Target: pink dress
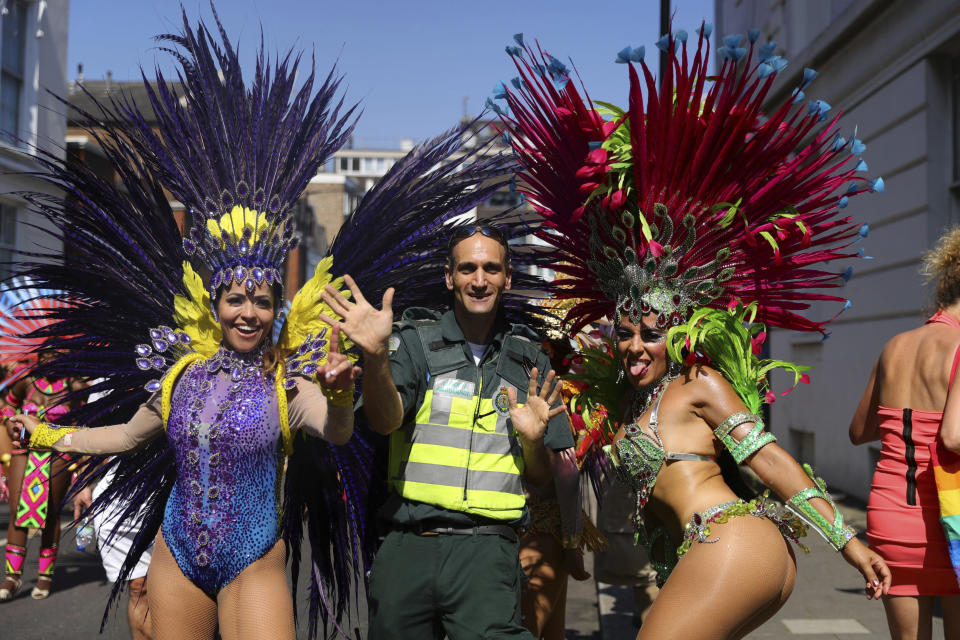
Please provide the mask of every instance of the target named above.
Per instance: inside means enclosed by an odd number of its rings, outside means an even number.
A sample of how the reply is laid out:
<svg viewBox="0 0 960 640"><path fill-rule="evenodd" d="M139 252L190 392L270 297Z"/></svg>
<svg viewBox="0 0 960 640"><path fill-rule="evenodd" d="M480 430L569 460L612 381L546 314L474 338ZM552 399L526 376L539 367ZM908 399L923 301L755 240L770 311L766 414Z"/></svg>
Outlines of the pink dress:
<svg viewBox="0 0 960 640"><path fill-rule="evenodd" d="M867 537L871 547L885 559L892 572L891 596L959 595L960 591L947 550L947 544L939 519L939 503L928 446L938 435L943 416L942 412L912 410L908 408L891 408L880 405L877 409L881 434L881 456L874 474L867 510ZM939 313L927 322L941 322L960 328L954 319ZM950 381L951 387L960 361L960 348L954 358Z"/></svg>

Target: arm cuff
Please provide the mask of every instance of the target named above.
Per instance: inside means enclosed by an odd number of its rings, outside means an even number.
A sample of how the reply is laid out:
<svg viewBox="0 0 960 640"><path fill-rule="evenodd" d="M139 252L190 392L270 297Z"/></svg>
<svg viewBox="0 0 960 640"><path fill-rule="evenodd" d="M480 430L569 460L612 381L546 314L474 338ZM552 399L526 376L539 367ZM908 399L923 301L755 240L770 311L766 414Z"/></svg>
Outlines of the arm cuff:
<svg viewBox="0 0 960 640"><path fill-rule="evenodd" d="M354 388L352 385L349 389L341 390L329 389L320 384L321 391L332 405L340 407L352 406L354 402Z"/></svg>
<svg viewBox="0 0 960 640"><path fill-rule="evenodd" d="M43 450L52 449L55 444L66 435L81 429L77 427L61 427L56 425L40 422L36 427L31 437L29 447L36 450Z"/></svg>
<svg viewBox="0 0 960 640"><path fill-rule="evenodd" d="M764 424L760 416L747 412L739 412L730 416L714 429L715 436L725 445L738 465L764 446L777 440L772 433L764 431ZM735 440L731 433L735 429L744 423L751 423L755 425L746 436L740 441Z"/></svg>
<svg viewBox="0 0 960 640"><path fill-rule="evenodd" d="M837 551L841 551L856 534L855 530L850 526L845 525L841 513L826 490L826 486L823 480L815 476L810 465L804 463L803 468L815 485L802 490L789 499L787 506L810 525L814 529ZM808 501L814 498L824 499L832 508L835 515L832 524L812 506Z"/></svg>

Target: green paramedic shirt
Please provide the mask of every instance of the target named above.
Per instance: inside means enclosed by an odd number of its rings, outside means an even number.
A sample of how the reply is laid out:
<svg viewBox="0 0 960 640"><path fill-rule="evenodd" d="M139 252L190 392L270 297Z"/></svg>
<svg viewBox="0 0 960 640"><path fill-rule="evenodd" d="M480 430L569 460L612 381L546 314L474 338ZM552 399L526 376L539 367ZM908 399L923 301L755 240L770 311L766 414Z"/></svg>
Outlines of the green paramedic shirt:
<svg viewBox="0 0 960 640"><path fill-rule="evenodd" d="M390 357L392 376L401 398L404 410L404 429L412 424L426 394L428 370L426 360L414 321L419 320L439 320L444 342L458 343L470 365L476 369L475 361L452 310L441 314L426 309L414 307L406 310L401 323L390 339ZM452 526L471 526L475 524L500 524L504 523L403 498L396 493L392 493L379 514L385 519L400 525L408 525L424 521ZM510 334L529 339L537 347L538 357L534 365L538 368L541 383L551 367L548 356L539 346L539 336L527 326L507 323L501 318L498 322L496 331L481 360L480 366L482 379L491 383L482 387L481 396L490 398L499 390L494 388L504 338ZM549 422L544 438L544 445L555 451L573 447L574 442L566 414L561 413ZM508 523L518 526L526 524L528 514L525 508L522 518ZM521 367L521 365L505 361L504 366Z"/></svg>

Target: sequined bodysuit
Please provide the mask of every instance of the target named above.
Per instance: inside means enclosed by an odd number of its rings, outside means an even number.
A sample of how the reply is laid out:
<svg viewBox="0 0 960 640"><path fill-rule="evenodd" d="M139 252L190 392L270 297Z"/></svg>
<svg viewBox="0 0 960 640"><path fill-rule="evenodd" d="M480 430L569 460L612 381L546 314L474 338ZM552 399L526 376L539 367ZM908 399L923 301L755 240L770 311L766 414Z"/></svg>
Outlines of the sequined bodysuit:
<svg viewBox="0 0 960 640"><path fill-rule="evenodd" d="M648 531L644 525L642 512L652 494L660 471L665 461L674 460L714 461L715 457L696 454L666 451L658 431L658 412L664 393L661 392L655 401L649 419L650 433L644 432L636 422L625 427L625 437L615 443L615 452L612 456L607 447L608 455L612 461L618 479L632 488L636 497L636 507L631 517L635 531L635 541L644 543L648 550L652 565L656 571L658 586L662 586L677 560L675 545L670 542L666 526L660 525Z"/></svg>
<svg viewBox="0 0 960 640"><path fill-rule="evenodd" d="M654 489L658 475L665 461L674 460L703 461L715 461L716 457L697 454L666 451L658 431L658 411L664 393L660 392L654 404L649 421L650 433L644 432L636 422L625 428L625 437L615 443L615 450L611 452L609 444L605 449L614 466L617 478L632 488L636 495L636 507L632 517L636 543L643 542L647 548L651 563L656 572L656 584L662 587L679 560L690 548L693 542L710 543L717 542L719 538L710 539L710 524L726 522L729 518L746 515L769 519L777 526L783 536L796 542L806 533L806 525L787 509L770 500L767 492L748 502L740 499L724 502L694 513L685 526L680 544L671 540L666 526L661 524L650 529L645 526L642 512Z"/></svg>
<svg viewBox="0 0 960 640"><path fill-rule="evenodd" d="M175 455L176 481L166 506L162 527L164 540L186 577L209 594L216 594L245 568L268 552L279 539L280 496L283 459L279 411L272 376L265 377L258 368L251 367L232 373L217 366L215 358L192 364L182 375L173 393L167 431Z"/></svg>

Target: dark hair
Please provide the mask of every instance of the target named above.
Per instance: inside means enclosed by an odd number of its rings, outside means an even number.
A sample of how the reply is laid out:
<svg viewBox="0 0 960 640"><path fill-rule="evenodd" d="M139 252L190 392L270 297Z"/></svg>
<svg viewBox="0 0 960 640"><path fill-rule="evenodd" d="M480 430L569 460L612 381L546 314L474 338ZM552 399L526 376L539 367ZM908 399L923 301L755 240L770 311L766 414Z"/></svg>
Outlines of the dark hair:
<svg viewBox="0 0 960 640"><path fill-rule="evenodd" d="M454 230L450 235L448 239L448 249L447 264L450 269L455 268L454 259L454 248L458 243L479 233L498 242L503 247L505 254L505 267L509 267L511 262L511 252L507 237L500 229L493 225L485 225L475 224L460 227Z"/></svg>

